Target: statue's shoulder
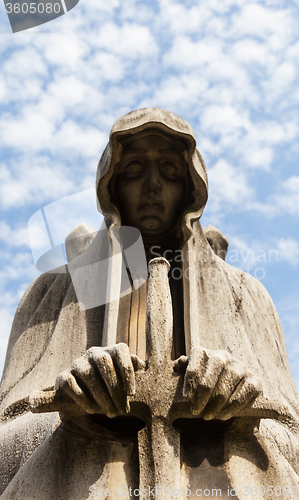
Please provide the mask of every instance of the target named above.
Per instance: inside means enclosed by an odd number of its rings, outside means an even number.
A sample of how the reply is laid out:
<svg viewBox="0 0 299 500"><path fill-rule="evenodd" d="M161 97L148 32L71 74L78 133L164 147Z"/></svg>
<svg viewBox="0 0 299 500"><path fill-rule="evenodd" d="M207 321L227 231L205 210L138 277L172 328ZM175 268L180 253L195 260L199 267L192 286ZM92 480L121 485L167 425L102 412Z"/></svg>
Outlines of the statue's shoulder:
<svg viewBox="0 0 299 500"><path fill-rule="evenodd" d="M228 279L230 284L234 287L236 291L238 290L240 295L243 295L245 291L251 296L252 300L262 300L260 299L266 300L270 303L273 304L272 300L267 290L260 280L256 278L248 273L229 264L221 259L217 258L218 265L222 268Z"/></svg>
<svg viewBox="0 0 299 500"><path fill-rule="evenodd" d="M36 278L29 286L25 292L19 304L18 308L23 310L32 307L34 303L39 303L53 286L55 287L60 286L70 281L70 277L68 272L66 270L66 266L62 266L49 272L44 273Z"/></svg>
<svg viewBox="0 0 299 500"><path fill-rule="evenodd" d="M48 302L48 308L55 295L65 295L69 287L71 281L69 273L66 270L66 266L62 266L50 272L47 272L37 277L29 286L22 297L15 314L12 327L10 339L10 343L14 344L20 335L26 328L34 314L40 306L42 302Z"/></svg>

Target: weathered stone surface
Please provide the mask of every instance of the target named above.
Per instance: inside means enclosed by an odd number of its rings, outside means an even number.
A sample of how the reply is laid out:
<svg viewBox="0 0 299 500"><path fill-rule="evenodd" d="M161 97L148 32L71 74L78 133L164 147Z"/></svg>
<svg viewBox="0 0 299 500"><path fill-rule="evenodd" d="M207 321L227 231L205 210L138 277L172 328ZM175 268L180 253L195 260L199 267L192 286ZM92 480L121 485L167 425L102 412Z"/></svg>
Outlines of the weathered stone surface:
<svg viewBox="0 0 299 500"><path fill-rule="evenodd" d="M95 231L92 227L85 223L81 223L74 228L67 236L65 240L65 246L67 257L68 263L74 259L78 256L85 252L93 240L96 235Z"/></svg>
<svg viewBox="0 0 299 500"><path fill-rule="evenodd" d="M70 274L61 269L61 273L41 275L29 288L19 306L12 330L1 388L1 451L4 462L2 473L2 499L87 499L99 489L125 488L123 498L131 498L129 488L158 488L155 492L158 498L177 497L176 489L189 489L191 496L196 496L196 490L209 491L221 488L221 498L231 497L231 488L236 488L239 500L248 498L246 487L277 486L290 488L280 496L293 498L290 487L299 488L298 467L298 398L289 370L281 327L273 303L262 285L252 277L230 266L214 253L201 228L199 220L207 200L207 180L204 162L196 149L193 131L184 120L164 110L150 108L133 112L117 120L112 129L109 143L99 163L97 181L97 194L107 222L107 232L100 231L85 251L69 264L72 271L107 260L106 279L98 285L107 289L107 303L85 310L80 309ZM132 285L131 292L109 302L121 289L121 280L126 267L119 252L122 242L112 231L122 224L135 227L141 231L151 274L145 288ZM137 357L138 343L146 333L146 355L143 360Z"/></svg>
<svg viewBox="0 0 299 500"><path fill-rule="evenodd" d="M222 258L224 261L226 256L229 243L227 239L219 229L212 225L209 225L203 228L203 232L209 243L212 248L218 257Z"/></svg>

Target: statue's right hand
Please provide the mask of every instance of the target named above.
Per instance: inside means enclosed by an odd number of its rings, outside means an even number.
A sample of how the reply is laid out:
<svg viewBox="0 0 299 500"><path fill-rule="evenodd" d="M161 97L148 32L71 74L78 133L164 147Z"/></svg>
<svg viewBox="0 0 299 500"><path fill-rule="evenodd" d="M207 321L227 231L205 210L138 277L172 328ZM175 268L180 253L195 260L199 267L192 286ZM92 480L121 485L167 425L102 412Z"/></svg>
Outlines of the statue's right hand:
<svg viewBox="0 0 299 500"><path fill-rule="evenodd" d="M111 418L129 412L128 396L133 395L135 391L135 380L134 369L128 346L124 343L120 343L115 345L107 347L92 347L81 357L75 360L68 369L59 374L56 380L55 389L70 397L76 404L80 410L92 414L97 413L104 414Z"/></svg>

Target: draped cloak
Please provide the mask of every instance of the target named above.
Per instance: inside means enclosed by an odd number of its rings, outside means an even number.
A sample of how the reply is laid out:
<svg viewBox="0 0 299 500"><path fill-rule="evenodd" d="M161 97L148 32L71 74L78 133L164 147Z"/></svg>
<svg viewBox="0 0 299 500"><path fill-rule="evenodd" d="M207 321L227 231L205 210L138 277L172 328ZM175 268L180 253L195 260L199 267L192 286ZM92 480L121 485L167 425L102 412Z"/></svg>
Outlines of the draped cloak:
<svg viewBox="0 0 299 500"><path fill-rule="evenodd" d="M97 182L97 197L106 222L86 252L73 261L73 267L64 267L38 277L25 292L14 318L1 385L1 415L0 438L2 499L64 499L81 500L89 498L90 486L113 489L124 485L138 487L138 456L133 438L112 439L108 431L98 436L80 435L70 426L67 430L56 413L33 415L28 411L27 398L33 391L53 387L58 374L69 367L73 360L81 356L92 346L110 345L115 342L118 317L122 259L118 259L101 278L101 283L83 283L82 288L93 294L92 287L105 285L108 300L100 305L81 309L74 286L72 270L86 267L115 253L113 229L121 225L121 216L109 190L109 184L122 151L120 139L147 129L156 129L185 142L186 150L185 157L192 182L190 203L181 215L178 228L181 240L185 343L187 356L193 346L200 346L213 350L225 349L262 379L264 397L283 400L294 416L292 420L278 422L270 419L236 418L219 433L221 422L208 429L203 421L182 425L181 485L194 491L198 488L222 488L222 497L227 495L224 487L235 488L231 495L241 499L251 498L246 487L286 487L283 498L293 498L295 490L299 493L298 431L299 427L298 396L290 373L281 325L272 301L262 284L251 276L229 265L214 254L203 234L199 220L207 200L208 189L205 164L197 150L194 134L187 122L172 113L156 108L147 108L132 112L117 120L111 130L109 142L98 165Z"/></svg>

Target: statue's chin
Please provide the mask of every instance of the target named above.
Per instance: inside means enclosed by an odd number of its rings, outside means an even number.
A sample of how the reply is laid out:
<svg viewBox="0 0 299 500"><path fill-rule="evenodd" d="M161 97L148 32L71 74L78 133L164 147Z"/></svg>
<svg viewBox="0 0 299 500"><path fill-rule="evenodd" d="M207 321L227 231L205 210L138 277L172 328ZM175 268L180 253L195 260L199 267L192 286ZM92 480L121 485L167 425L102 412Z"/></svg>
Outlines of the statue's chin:
<svg viewBox="0 0 299 500"><path fill-rule="evenodd" d="M154 216L152 217L148 217L142 221L139 228L142 234L148 234L152 235L156 234L158 235L162 234L165 229L164 225L159 216Z"/></svg>
<svg viewBox="0 0 299 500"><path fill-rule="evenodd" d="M146 239L149 239L153 242L157 237L157 242L161 241L161 237L162 238L166 237L167 240L169 234L173 228L174 227L170 227L163 225L158 225L154 227L152 226L140 228L141 227L137 228L140 230L142 237Z"/></svg>
<svg viewBox="0 0 299 500"><path fill-rule="evenodd" d="M140 228L141 234L146 237L146 236L150 237L155 236L160 236L164 234L165 233L165 229L161 223L158 223L160 222L156 220L151 223L149 223Z"/></svg>
<svg viewBox="0 0 299 500"><path fill-rule="evenodd" d="M128 219L123 219L123 224L125 225L134 227L139 230L143 237L149 237L151 238L156 236L159 237L166 235L174 228L173 221L162 219L161 214L156 213L140 217L136 220Z"/></svg>

